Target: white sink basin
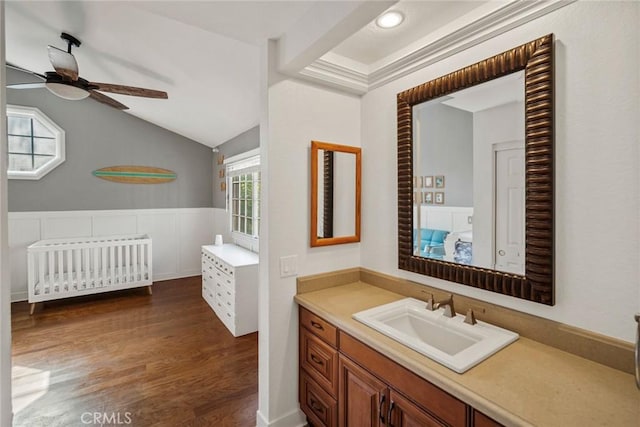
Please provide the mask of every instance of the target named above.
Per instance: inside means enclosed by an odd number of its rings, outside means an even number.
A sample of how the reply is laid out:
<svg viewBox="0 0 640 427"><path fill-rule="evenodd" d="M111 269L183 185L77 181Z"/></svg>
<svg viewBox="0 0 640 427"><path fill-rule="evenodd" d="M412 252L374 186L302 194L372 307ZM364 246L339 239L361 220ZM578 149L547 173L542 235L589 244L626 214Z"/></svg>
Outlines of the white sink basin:
<svg viewBox="0 0 640 427"><path fill-rule="evenodd" d="M432 311L426 309L426 302L411 298L406 298L401 300L362 311L354 314L353 318L365 324L414 350L459 373L463 373L514 341L518 340L519 334L479 321L474 325L463 323L465 316L459 314L452 318L448 318L443 315L444 309Z"/></svg>

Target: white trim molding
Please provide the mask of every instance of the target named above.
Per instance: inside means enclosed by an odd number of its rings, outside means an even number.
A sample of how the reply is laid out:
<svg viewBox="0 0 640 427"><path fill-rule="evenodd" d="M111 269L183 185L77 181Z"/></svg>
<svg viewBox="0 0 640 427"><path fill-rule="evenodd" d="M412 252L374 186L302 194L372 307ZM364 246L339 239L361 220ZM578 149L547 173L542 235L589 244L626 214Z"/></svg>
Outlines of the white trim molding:
<svg viewBox="0 0 640 427"><path fill-rule="evenodd" d="M490 2L435 32L408 46L402 50L368 66L330 52L303 69L298 73L301 78L314 81L360 95L462 51L577 1L578 0L549 0L531 1L513 0L505 4L501 2Z"/></svg>
<svg viewBox="0 0 640 427"><path fill-rule="evenodd" d="M257 411L257 427L302 427L307 425L306 417L300 409L297 409L284 415L273 421L269 422L266 417L262 414L260 410Z"/></svg>

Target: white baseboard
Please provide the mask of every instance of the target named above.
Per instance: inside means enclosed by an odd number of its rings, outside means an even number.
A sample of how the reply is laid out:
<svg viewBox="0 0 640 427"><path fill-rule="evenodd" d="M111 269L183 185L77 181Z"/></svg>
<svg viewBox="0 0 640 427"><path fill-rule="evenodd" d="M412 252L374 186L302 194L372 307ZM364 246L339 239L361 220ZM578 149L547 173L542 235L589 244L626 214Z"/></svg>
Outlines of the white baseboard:
<svg viewBox="0 0 640 427"><path fill-rule="evenodd" d="M268 421L258 409L257 414L256 412L257 427L302 427L307 425L306 417L300 409L297 409L276 419L272 421Z"/></svg>
<svg viewBox="0 0 640 427"><path fill-rule="evenodd" d="M11 294L11 300L12 304L14 302L27 301L28 299L28 293L26 292L17 292Z"/></svg>

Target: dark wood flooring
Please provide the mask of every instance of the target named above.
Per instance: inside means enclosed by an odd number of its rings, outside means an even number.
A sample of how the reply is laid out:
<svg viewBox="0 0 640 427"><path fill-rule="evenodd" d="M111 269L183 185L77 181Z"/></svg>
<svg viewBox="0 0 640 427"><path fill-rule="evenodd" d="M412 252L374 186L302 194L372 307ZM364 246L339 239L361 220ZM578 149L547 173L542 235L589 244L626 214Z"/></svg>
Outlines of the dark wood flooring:
<svg viewBox="0 0 640 427"><path fill-rule="evenodd" d="M169 427L198 426L255 426L257 405L257 333L235 338L228 331L201 297L201 277L155 282L152 296L143 288L88 297L83 297L40 304L34 315L30 317L27 302L12 305L14 426L65 427L95 425L165 426Z"/></svg>

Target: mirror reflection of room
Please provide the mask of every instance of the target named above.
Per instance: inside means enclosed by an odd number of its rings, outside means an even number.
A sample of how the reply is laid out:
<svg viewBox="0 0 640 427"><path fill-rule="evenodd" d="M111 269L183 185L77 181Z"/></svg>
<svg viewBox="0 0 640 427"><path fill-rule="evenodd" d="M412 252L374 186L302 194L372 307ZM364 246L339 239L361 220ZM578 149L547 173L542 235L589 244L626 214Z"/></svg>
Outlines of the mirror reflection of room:
<svg viewBox="0 0 640 427"><path fill-rule="evenodd" d="M360 231L361 149L357 147L318 141L311 141L311 194L310 247L360 242Z"/></svg>
<svg viewBox="0 0 640 427"><path fill-rule="evenodd" d="M525 202L524 193L524 72L521 71L414 106L413 134L415 139L413 193L414 255L524 275Z"/></svg>
<svg viewBox="0 0 640 427"><path fill-rule="evenodd" d="M329 150L319 150L318 157L318 205L317 234L319 238L330 238L338 236L348 236L356 234L354 218L355 218L356 202L355 194L356 186L355 180L356 174L356 154Z"/></svg>

